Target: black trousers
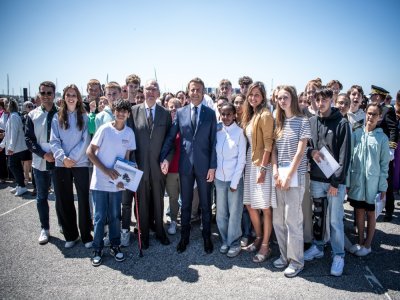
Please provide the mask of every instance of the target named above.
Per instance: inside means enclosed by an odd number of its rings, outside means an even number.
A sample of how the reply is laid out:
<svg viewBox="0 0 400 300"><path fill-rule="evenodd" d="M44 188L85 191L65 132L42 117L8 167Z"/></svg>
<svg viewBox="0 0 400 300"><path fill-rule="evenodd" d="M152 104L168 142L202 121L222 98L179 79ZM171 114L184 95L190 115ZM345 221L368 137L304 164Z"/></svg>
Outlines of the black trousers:
<svg viewBox="0 0 400 300"><path fill-rule="evenodd" d="M392 215L394 211L394 195L393 188L394 168L394 164L393 166L394 160L393 160L389 162L388 180L387 178L388 186L386 193L386 203L385 207L386 215Z"/></svg>
<svg viewBox="0 0 400 300"><path fill-rule="evenodd" d="M158 239L162 239L166 237L166 234L163 223L164 209L165 178L153 179L153 181L150 177L150 180L141 180L137 192L137 199L139 215L140 225L140 229L144 240L148 240L149 236L149 231L151 227L154 227L155 232Z"/></svg>
<svg viewBox="0 0 400 300"><path fill-rule="evenodd" d="M8 166L14 177L18 186L25 187L24 176L24 174L22 164L22 156L23 152L19 152L8 156Z"/></svg>
<svg viewBox="0 0 400 300"><path fill-rule="evenodd" d="M121 217L122 221L122 225L121 228L130 230L130 225L132 214L132 205L134 197L134 192L133 192L129 190L125 190L122 194L122 213Z"/></svg>
<svg viewBox="0 0 400 300"><path fill-rule="evenodd" d="M89 167L78 167L72 168L56 167L54 171L56 202L56 208L58 212L59 222L63 229L63 233L66 241L74 241L79 237L79 233L84 244L93 240L90 231L91 227L91 223L89 201ZM78 199L78 209L79 231L78 233L78 230L76 212L74 203L73 184L75 185Z"/></svg>

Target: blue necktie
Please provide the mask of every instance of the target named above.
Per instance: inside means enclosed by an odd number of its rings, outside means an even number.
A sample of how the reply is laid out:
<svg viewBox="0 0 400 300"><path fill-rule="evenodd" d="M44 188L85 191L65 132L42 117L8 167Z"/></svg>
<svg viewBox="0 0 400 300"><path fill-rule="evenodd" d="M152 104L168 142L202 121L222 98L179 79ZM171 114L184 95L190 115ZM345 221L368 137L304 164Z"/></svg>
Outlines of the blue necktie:
<svg viewBox="0 0 400 300"><path fill-rule="evenodd" d="M198 111L198 107L194 106L194 112L191 117L192 128L194 132L196 131L197 123L197 117Z"/></svg>

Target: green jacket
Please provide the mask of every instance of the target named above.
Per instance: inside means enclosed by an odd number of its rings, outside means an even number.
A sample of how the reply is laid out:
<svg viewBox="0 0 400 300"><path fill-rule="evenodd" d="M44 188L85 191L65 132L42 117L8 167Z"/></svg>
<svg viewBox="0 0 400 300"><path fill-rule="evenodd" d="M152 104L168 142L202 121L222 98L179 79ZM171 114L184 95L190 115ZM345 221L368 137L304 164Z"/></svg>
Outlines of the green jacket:
<svg viewBox="0 0 400 300"><path fill-rule="evenodd" d="M350 184L348 193L348 197L351 199L361 201L365 201L370 204L375 204L376 193L387 191L387 181L390 157L389 152L389 140L381 128L377 128L370 132L365 132L365 127L362 127L355 130L352 135L352 146L353 144L350 166Z"/></svg>

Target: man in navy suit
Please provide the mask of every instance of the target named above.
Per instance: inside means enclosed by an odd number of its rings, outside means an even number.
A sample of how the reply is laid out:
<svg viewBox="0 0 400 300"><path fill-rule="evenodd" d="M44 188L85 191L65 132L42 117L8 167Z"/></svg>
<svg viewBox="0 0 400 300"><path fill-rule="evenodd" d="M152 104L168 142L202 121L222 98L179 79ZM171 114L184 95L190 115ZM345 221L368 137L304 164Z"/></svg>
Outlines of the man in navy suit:
<svg viewBox="0 0 400 300"><path fill-rule="evenodd" d="M204 82L199 78L194 78L189 83L187 89L190 100L190 104L178 110L170 130L165 140L161 151L160 160L160 165L163 173L167 175L169 163L168 155L173 149L176 135L180 132L180 150L179 171L181 190L182 205L181 210L181 239L177 247L178 253L184 252L189 241L191 212L194 182L196 181L198 189L203 228L202 233L204 241L204 249L206 253L212 253L213 247L211 240L211 189L217 165L216 152L215 148L216 142L216 119L215 112L211 109L202 104L204 93Z"/></svg>

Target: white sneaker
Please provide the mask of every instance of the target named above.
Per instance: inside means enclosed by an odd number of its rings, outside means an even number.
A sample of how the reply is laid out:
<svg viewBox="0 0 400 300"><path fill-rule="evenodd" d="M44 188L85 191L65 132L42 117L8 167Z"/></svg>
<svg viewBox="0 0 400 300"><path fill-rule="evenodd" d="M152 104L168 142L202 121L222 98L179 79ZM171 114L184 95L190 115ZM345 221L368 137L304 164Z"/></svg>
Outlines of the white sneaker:
<svg viewBox="0 0 400 300"><path fill-rule="evenodd" d="M324 252L318 249L319 248L315 245L312 245L308 250L304 252L304 260L307 261L311 261L316 258L321 258L324 256Z"/></svg>
<svg viewBox="0 0 400 300"><path fill-rule="evenodd" d="M15 196L20 196L24 194L28 191L26 187L22 187L18 186L16 190Z"/></svg>
<svg viewBox="0 0 400 300"><path fill-rule="evenodd" d="M330 274L334 276L341 276L343 272L344 264L344 258L340 256L336 255L335 255L333 259L333 260L331 268Z"/></svg>
<svg viewBox="0 0 400 300"><path fill-rule="evenodd" d="M349 248L349 252L353 254L354 254L361 249L361 246L359 244L355 244L353 245Z"/></svg>
<svg viewBox="0 0 400 300"><path fill-rule="evenodd" d="M298 268L292 265L293 264L288 264L290 265L284 270L284 275L289 278L292 278L298 275L303 269L303 267Z"/></svg>
<svg viewBox="0 0 400 300"><path fill-rule="evenodd" d="M72 241L66 241L65 246L65 248L70 248L74 247L79 240L80 239L78 235L78 238L76 240Z"/></svg>
<svg viewBox="0 0 400 300"><path fill-rule="evenodd" d="M229 248L226 244L224 244L220 247L219 251L220 253L225 254L228 252Z"/></svg>
<svg viewBox="0 0 400 300"><path fill-rule="evenodd" d="M355 255L360 256L365 256L371 253L371 248L367 248L363 246L362 245L361 249L356 252L355 251Z"/></svg>
<svg viewBox="0 0 400 300"><path fill-rule="evenodd" d="M241 247L239 246L235 246L237 247L230 247L230 248L226 255L231 258L236 257L238 254L239 256L240 250L241 252Z"/></svg>
<svg viewBox="0 0 400 300"><path fill-rule="evenodd" d="M130 239L130 232L126 229L122 229L121 236L121 246L126 247L130 246L129 245Z"/></svg>
<svg viewBox="0 0 400 300"><path fill-rule="evenodd" d="M168 229L168 234L173 235L177 234L176 233L176 231L177 223L175 221L171 221L171 222Z"/></svg>
<svg viewBox="0 0 400 300"><path fill-rule="evenodd" d="M104 247L109 247L111 244L109 238L109 233L107 230L106 235L103 239L104 245Z"/></svg>
<svg viewBox="0 0 400 300"><path fill-rule="evenodd" d="M19 187L17 184L17 186L11 189L10 192L11 193L15 193L18 187Z"/></svg>
<svg viewBox="0 0 400 300"><path fill-rule="evenodd" d="M246 237L242 237L241 240L241 247L245 248L246 247L249 245L249 239Z"/></svg>
<svg viewBox="0 0 400 300"><path fill-rule="evenodd" d="M38 240L39 242L39 244L43 245L47 243L48 243L49 238L50 234L49 235L49 230L42 229Z"/></svg>
<svg viewBox="0 0 400 300"><path fill-rule="evenodd" d="M84 244L85 248L88 249L92 248L93 242L88 242Z"/></svg>
<svg viewBox="0 0 400 300"><path fill-rule="evenodd" d="M277 259L273 262L273 266L278 269L282 269L287 267L288 263L284 261L280 256L278 259Z"/></svg>

